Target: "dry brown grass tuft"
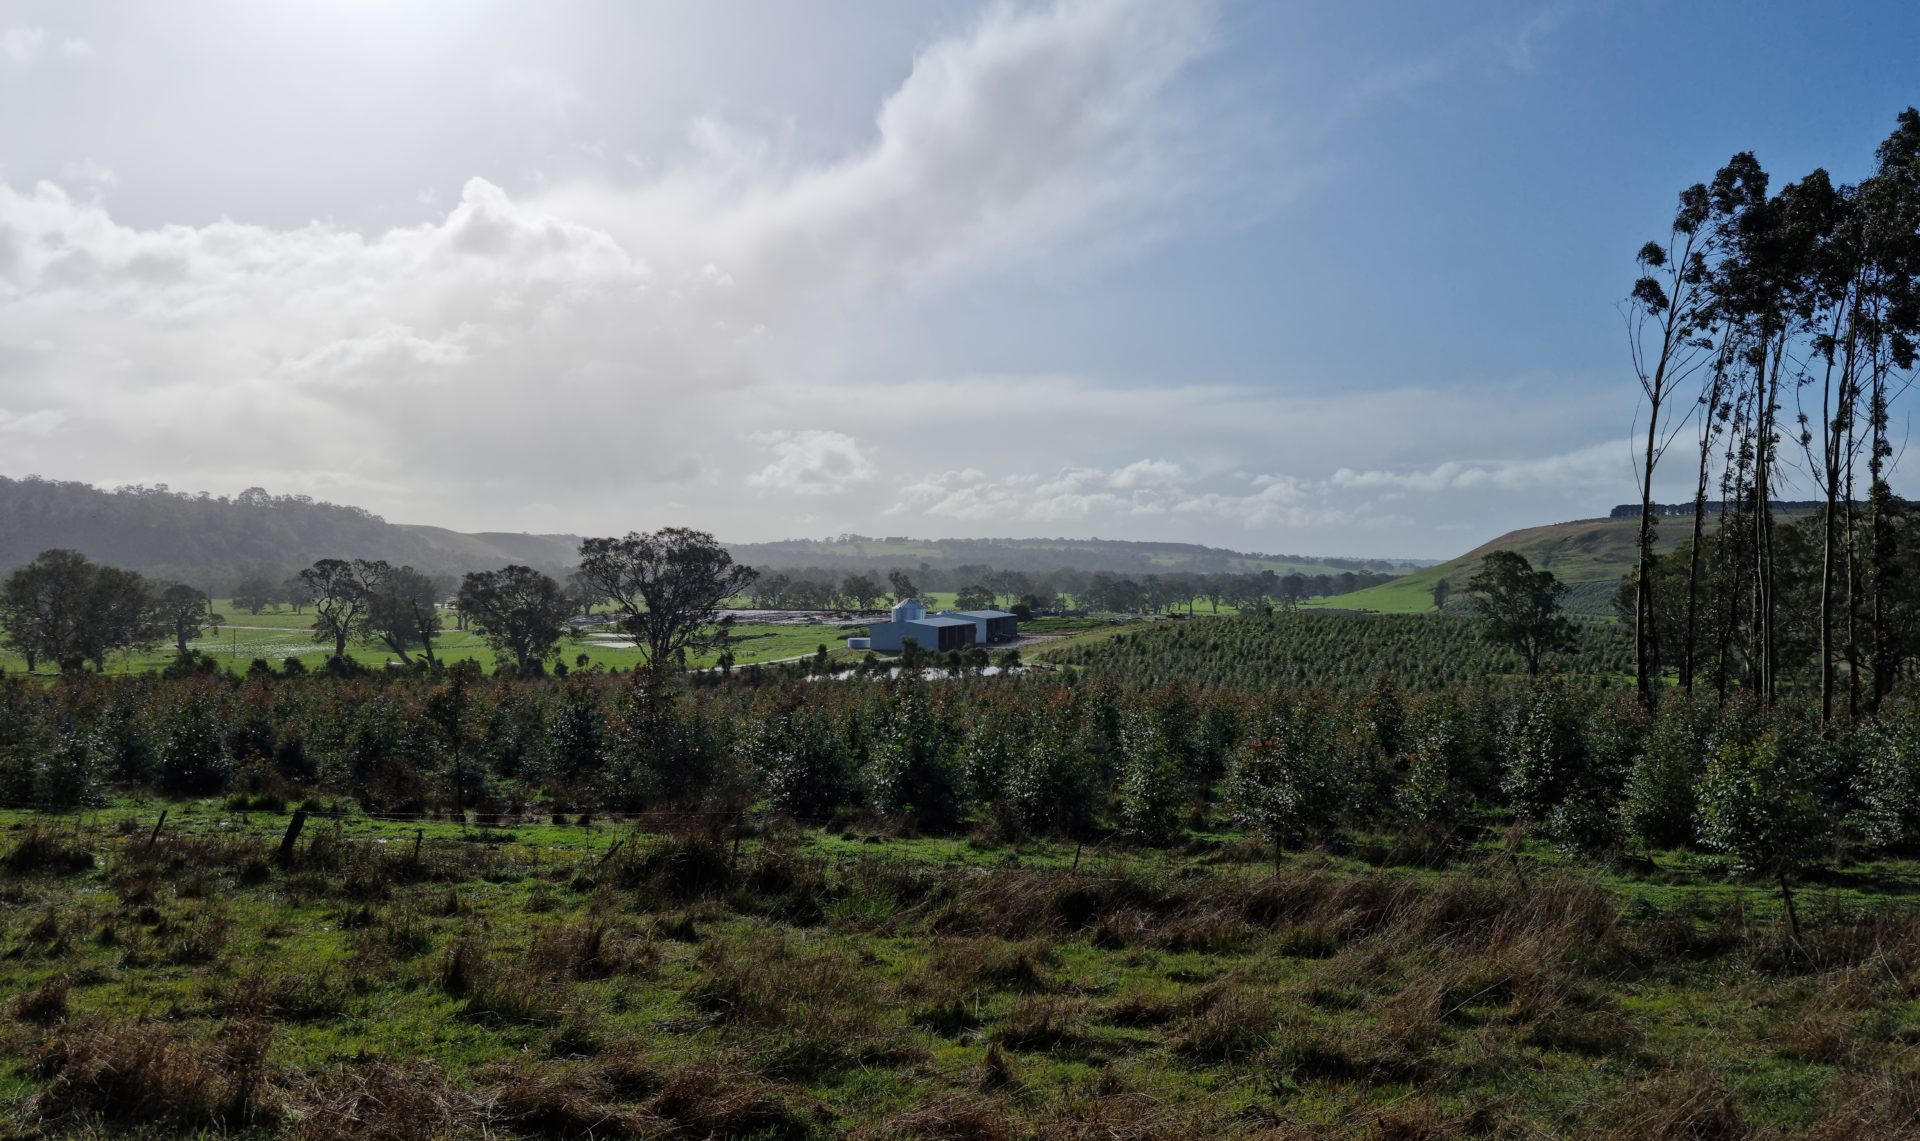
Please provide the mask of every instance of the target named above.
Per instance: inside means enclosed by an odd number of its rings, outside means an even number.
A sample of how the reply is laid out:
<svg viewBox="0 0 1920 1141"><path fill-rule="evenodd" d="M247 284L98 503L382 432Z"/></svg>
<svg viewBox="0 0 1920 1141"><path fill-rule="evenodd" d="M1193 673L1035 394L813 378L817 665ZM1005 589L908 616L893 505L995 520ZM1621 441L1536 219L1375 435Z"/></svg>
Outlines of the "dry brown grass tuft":
<svg viewBox="0 0 1920 1141"><path fill-rule="evenodd" d="M1753 1133L1738 1110L1733 1094L1716 1074L1702 1069L1665 1070L1638 1084L1597 1109L1584 1136L1611 1141L1712 1141L1751 1137Z"/></svg>
<svg viewBox="0 0 1920 1141"><path fill-rule="evenodd" d="M1053 943L1042 938L1014 942L993 938L948 937L936 940L933 949L931 971L938 976L953 980L970 989L1007 990L1025 993L1041 993L1054 989L1047 972L1059 965L1059 955Z"/></svg>
<svg viewBox="0 0 1920 1141"><path fill-rule="evenodd" d="M526 959L532 969L550 978L583 981L643 973L656 965L661 954L647 934L626 926L615 926L603 921L591 919L549 927L538 934L527 952Z"/></svg>
<svg viewBox="0 0 1920 1141"><path fill-rule="evenodd" d="M977 1095L958 1094L943 1096L909 1112L892 1118L883 1128L857 1135L892 1138L921 1138L945 1141L1001 1141L1013 1135L1008 1128L1012 1110L1006 1103Z"/></svg>
<svg viewBox="0 0 1920 1141"><path fill-rule="evenodd" d="M1272 1039L1277 1013L1270 997L1237 987L1211 990L1171 1032L1172 1049L1178 1054L1205 1063L1230 1063L1248 1059L1265 1049Z"/></svg>
<svg viewBox="0 0 1920 1141"><path fill-rule="evenodd" d="M680 1132L666 1135L689 1137L763 1137L773 1139L814 1137L829 1120L825 1108L799 1094L784 1098L767 1086L726 1076L713 1069L692 1066L675 1075L647 1106L647 1113L662 1124L677 1127Z"/></svg>
<svg viewBox="0 0 1920 1141"><path fill-rule="evenodd" d="M220 1128L271 1123L278 1115L268 1096L265 1057L272 1027L258 1020L229 1024L211 1044L179 1039L160 1026L92 1024L67 1031L43 1043L33 1074L46 1083L29 1104L39 1121L54 1126L94 1118L110 1123L149 1127L156 1124L186 1128Z"/></svg>
<svg viewBox="0 0 1920 1141"><path fill-rule="evenodd" d="M56 830L36 824L23 829L12 847L0 861L0 870L13 875L50 874L72 874L93 869L96 861L93 853L74 838L62 835Z"/></svg>
<svg viewBox="0 0 1920 1141"><path fill-rule="evenodd" d="M55 976L34 989L13 998L7 1004L8 1015L20 1021L40 1025L48 1025L65 1020L69 1010L70 983L65 976Z"/></svg>
<svg viewBox="0 0 1920 1141"><path fill-rule="evenodd" d="M1092 1041L1081 1029L1092 1009L1085 1001L1051 996L1026 996L1017 1001L1000 1021L992 1036L992 1042L1016 1051L1085 1054L1092 1050Z"/></svg>

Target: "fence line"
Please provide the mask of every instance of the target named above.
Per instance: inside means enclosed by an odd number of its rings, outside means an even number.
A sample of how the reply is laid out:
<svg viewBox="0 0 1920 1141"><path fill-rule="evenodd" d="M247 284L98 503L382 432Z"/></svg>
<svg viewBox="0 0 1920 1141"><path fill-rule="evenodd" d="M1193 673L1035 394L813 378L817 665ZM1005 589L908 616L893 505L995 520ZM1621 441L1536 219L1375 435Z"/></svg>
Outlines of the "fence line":
<svg viewBox="0 0 1920 1141"><path fill-rule="evenodd" d="M614 842L604 849L589 844L580 850L534 842L510 848L498 841L441 835L413 837L416 847L441 852L475 846L510 859L531 853L583 858L604 857L636 836L666 837L678 823L716 820L735 824L734 838L744 840L744 825L781 820L818 828L832 821L778 816L751 817L741 812L695 811L600 815L586 830L605 833ZM1103 842L1076 848L1074 865L1067 868L1022 862L1010 868L982 862L919 860L881 852L864 851L837 859L821 854L822 862L847 865L862 864L922 871L1012 871L1056 875L1082 882L1132 882L1139 877L1112 874L1117 866L1144 868L1148 874L1167 874L1191 868L1166 853L1102 852ZM71 822L76 836L84 829L106 841L125 840L128 846L148 844L138 811L111 805L52 805L0 800L0 809L30 812L54 822ZM219 808L166 816L167 831L196 835L245 833L249 837L272 838L281 834L294 809L284 812ZM425 823L458 825L484 836L490 830L580 826L535 819L483 823L457 820L429 813L386 814L333 810L308 810L308 820L341 823L391 824L421 830ZM1728 882L1661 885L1691 895L1770 890L1768 886ZM1503 861L1517 855L1535 869L1564 869L1579 866L1529 853L1498 852ZM1873 879L1920 891L1920 875L1880 870ZM1800 886L1816 900L1831 890L1833 885L1805 880ZM162 803L146 814L151 821L179 806ZM99 820L100 813L127 812L116 825ZM347 837L346 843L386 842L387 837ZM1243 879L1256 865L1250 863L1233 867ZM1215 867L1208 874L1219 875L1231 869ZM1920 899L1898 901L1920 907ZM408 835L393 838L406 844ZM264 818L255 826L252 816Z"/></svg>

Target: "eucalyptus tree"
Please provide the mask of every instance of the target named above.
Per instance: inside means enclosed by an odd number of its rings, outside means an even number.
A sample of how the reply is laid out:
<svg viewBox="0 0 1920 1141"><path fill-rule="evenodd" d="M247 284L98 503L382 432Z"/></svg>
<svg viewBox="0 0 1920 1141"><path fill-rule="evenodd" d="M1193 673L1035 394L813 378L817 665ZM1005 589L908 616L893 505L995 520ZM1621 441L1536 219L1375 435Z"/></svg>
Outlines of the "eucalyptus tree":
<svg viewBox="0 0 1920 1141"><path fill-rule="evenodd" d="M499 570L466 574L458 591L456 606L502 660L511 659L522 673L536 669L558 650L567 619L573 612L574 600L553 578L525 565L510 565Z"/></svg>
<svg viewBox="0 0 1920 1141"><path fill-rule="evenodd" d="M430 665L437 661L433 643L442 631L443 620L439 604L448 592L447 584L408 565L388 571L368 592L363 610L357 620L356 633L365 640L384 644L398 656L403 664L412 665L410 651L417 647Z"/></svg>
<svg viewBox="0 0 1920 1141"><path fill-rule="evenodd" d="M1739 414L1745 437L1734 461L1734 478L1750 515L1753 588L1747 657L1755 691L1766 701L1774 694L1777 668L1774 620L1777 606L1773 568L1772 496L1779 431L1781 373L1792 325L1792 291L1799 272L1794 259L1797 235L1781 198L1768 196L1769 176L1749 151L1735 155L1716 175L1709 192L1722 240L1712 280L1715 314L1727 324L1723 334L1741 338L1740 365L1746 387L1740 398L1745 407Z"/></svg>
<svg viewBox="0 0 1920 1141"><path fill-rule="evenodd" d="M179 653L185 655L188 651L189 643L204 636L209 628L217 629L224 619L212 612L209 597L203 592L187 584L175 584L164 589L153 600L158 620L170 634Z"/></svg>
<svg viewBox="0 0 1920 1141"><path fill-rule="evenodd" d="M78 551L55 549L43 552L30 563L13 571L0 586L0 626L4 626L6 644L27 658L31 671L42 661L51 661L63 672L78 672L89 662L102 671L112 651L149 648L160 641L164 631L155 597L144 578L136 572L94 564Z"/></svg>
<svg viewBox="0 0 1920 1141"><path fill-rule="evenodd" d="M884 595L883 589L871 575L864 573L854 573L846 576L841 585L841 593L861 609L871 608L875 601Z"/></svg>
<svg viewBox="0 0 1920 1141"><path fill-rule="evenodd" d="M315 615L312 630L314 641L333 643L333 658L345 660L347 642L363 629L363 619L371 597L392 572L393 568L383 560L323 558L297 575L301 590L311 602Z"/></svg>
<svg viewBox="0 0 1920 1141"><path fill-rule="evenodd" d="M1896 539L1896 521L1906 513L1891 492L1886 471L1894 455L1891 432L1893 402L1913 384L1917 341L1920 337L1920 113L1910 107L1900 114L1895 130L1877 147L1875 173L1862 184L1860 198L1865 239L1870 251L1874 284L1866 310L1868 359L1863 383L1867 400L1869 489L1866 587L1869 653L1872 667L1871 701L1877 706L1893 689L1899 656L1891 628L1896 605L1891 587L1902 555Z"/></svg>
<svg viewBox="0 0 1920 1141"><path fill-rule="evenodd" d="M1672 397L1700 367L1711 344L1701 336L1711 310L1705 249L1711 205L1706 186L1698 183L1683 190L1666 239L1644 243L1636 257L1638 275L1623 309L1634 371L1647 405L1646 434L1640 474L1641 506L1635 596L1636 685L1641 702L1651 707L1660 663L1653 585L1655 524L1653 482L1657 465L1688 417L1672 424ZM1444 603L1436 594L1436 607Z"/></svg>
<svg viewBox="0 0 1920 1141"><path fill-rule="evenodd" d="M1482 568L1468 583L1473 606L1491 640L1511 647L1523 657L1530 676L1539 674L1546 653L1571 647L1575 635L1571 622L1559 612L1567 587L1548 570L1534 570L1524 555L1508 550L1495 550L1484 558Z"/></svg>
<svg viewBox="0 0 1920 1141"><path fill-rule="evenodd" d="M732 618L721 619L720 604L750 587L758 575L752 568L735 564L729 552L708 533L685 528L667 528L651 533L631 533L623 538L591 538L581 542L579 575L603 593L621 615L621 625L644 652L648 666L658 670L684 661L688 652L697 652L725 640Z"/></svg>

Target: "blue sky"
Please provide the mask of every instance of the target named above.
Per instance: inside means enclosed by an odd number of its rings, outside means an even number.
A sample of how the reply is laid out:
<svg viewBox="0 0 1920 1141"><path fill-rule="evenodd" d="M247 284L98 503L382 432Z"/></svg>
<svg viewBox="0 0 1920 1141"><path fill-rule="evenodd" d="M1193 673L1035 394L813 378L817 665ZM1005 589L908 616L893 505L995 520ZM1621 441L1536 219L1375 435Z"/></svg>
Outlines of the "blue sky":
<svg viewBox="0 0 1920 1141"><path fill-rule="evenodd" d="M1514 526L1592 515L1632 498L1633 389L1617 309L1638 243L1658 233L1678 189L1748 148L1783 182L1819 165L1857 179L1901 108L1920 101L1920 7L1907 3L1181 3L1087 0L1022 5L223 2L161 7L0 0L0 472L234 492L252 484L360 503L395 519L486 529L609 532L687 522L738 540L837 533L1171 538L1268 551L1445 557Z"/></svg>

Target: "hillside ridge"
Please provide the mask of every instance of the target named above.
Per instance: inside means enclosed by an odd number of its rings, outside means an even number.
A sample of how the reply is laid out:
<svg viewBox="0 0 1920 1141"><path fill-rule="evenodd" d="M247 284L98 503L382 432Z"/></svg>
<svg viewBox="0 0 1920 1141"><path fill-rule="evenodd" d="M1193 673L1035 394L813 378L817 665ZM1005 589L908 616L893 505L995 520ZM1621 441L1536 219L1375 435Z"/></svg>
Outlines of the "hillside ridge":
<svg viewBox="0 0 1920 1141"><path fill-rule="evenodd" d="M47 548L75 548L90 558L165 580L188 582L220 594L241 577L255 572L288 573L324 557L379 558L438 574L453 575L520 562L557 575L573 565L580 536L499 531L462 532L431 524L392 523L362 508L251 488L233 497L171 491L166 485L103 489L81 482L0 476L0 573L25 563ZM1188 543L1087 539L884 539L847 535L829 539L794 539L763 543L726 543L737 562L762 568L826 570L836 574L927 566L946 569L972 565L1029 573L1073 569L1118 574L1253 572L1324 574L1369 570L1388 573L1420 566L1419 560L1363 559L1249 553Z"/></svg>

